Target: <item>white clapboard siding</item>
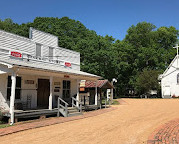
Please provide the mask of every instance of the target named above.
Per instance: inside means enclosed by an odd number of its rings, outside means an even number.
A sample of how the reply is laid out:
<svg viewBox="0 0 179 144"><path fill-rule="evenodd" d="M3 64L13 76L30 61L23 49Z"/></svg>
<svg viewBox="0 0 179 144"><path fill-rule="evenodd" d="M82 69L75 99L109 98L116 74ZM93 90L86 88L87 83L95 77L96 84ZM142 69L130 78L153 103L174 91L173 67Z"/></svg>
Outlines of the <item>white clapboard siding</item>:
<svg viewBox="0 0 179 144"><path fill-rule="evenodd" d="M20 36L13 34L0 30L0 54L1 58L6 59L10 59L9 51L16 51L22 53L24 56L24 54L28 54L32 56L36 56L36 41L35 43L34 39L30 39ZM56 42L56 45L58 41L55 36L42 32L40 33L40 32L34 29L33 30L38 32L38 34L34 36L36 36L36 37L41 35L41 34L42 33L44 36L46 35L52 37L52 41L53 47L51 44L45 43L44 44L39 41L39 45L40 43L42 46L42 58L47 58L48 60L49 52L49 47L55 48L54 49L54 55L53 60L57 60L60 62L54 64L60 67L64 67L64 62L70 62L72 66L71 65L71 69L78 70L80 70L80 53L70 50L56 46L55 46L55 42L53 45L53 41L55 38ZM45 65L50 62L48 61L40 60L42 62L39 62L39 60L37 60L34 61L35 64L39 63L40 64L43 65L43 64ZM51 39L50 38L47 42L51 41ZM40 40L44 38L43 36L42 36L43 38L39 38Z"/></svg>
<svg viewBox="0 0 179 144"><path fill-rule="evenodd" d="M49 47L45 45L43 45L42 48L42 56L45 57L49 56Z"/></svg>
<svg viewBox="0 0 179 144"><path fill-rule="evenodd" d="M15 61L19 62L17 61L21 62L19 61L23 62L23 64L31 63L35 65L39 65L40 68L41 66L44 67L48 65L50 68L52 65L52 68L55 67L58 69L65 68L63 64L64 62L65 61L60 61L60 63L52 63L54 62L50 63L49 61L39 60L33 59L28 62L27 63L27 58L26 54L23 54L23 58L22 59L10 57L9 52L9 50L1 49L0 47L0 59L5 60L9 60L15 62ZM67 69L80 70L80 65L75 63L70 64L73 65L69 68Z"/></svg>
<svg viewBox="0 0 179 144"><path fill-rule="evenodd" d="M59 58L57 59L62 60L68 62L75 63L80 65L80 53L72 51L67 49L61 48L56 48L55 52L56 56L59 56Z"/></svg>
<svg viewBox="0 0 179 144"><path fill-rule="evenodd" d="M34 42L45 45L52 47L58 47L58 37L50 34L48 33L42 32L33 28L30 28L30 40L31 38Z"/></svg>
<svg viewBox="0 0 179 144"><path fill-rule="evenodd" d="M9 49L18 50L33 54L34 56L35 52L35 43L30 40L30 39L23 37L13 34L0 30L0 46L4 48L2 49Z"/></svg>

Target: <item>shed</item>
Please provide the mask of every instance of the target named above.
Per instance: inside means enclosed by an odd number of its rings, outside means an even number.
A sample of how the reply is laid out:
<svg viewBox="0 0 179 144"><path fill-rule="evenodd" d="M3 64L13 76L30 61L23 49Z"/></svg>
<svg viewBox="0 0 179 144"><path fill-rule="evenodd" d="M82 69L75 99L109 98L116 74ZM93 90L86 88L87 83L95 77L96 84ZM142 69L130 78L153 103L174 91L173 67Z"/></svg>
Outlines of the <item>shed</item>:
<svg viewBox="0 0 179 144"><path fill-rule="evenodd" d="M102 97L103 98L105 98L105 94L106 94L108 89L112 89L115 87L107 80L99 80L95 82L96 81L89 81L83 80L82 82L81 80L80 87L80 97L81 101L83 104L84 105L95 105L95 100L96 102L95 98L98 98L97 102L99 103L97 105L101 104ZM98 96L95 97L96 90Z"/></svg>

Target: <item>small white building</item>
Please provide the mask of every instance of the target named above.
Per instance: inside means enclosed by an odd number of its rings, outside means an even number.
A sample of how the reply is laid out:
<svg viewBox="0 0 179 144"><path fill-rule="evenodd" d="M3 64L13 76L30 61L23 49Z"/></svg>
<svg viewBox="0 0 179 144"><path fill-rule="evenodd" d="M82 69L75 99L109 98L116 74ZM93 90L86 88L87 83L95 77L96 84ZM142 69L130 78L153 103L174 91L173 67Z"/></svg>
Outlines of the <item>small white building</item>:
<svg viewBox="0 0 179 144"><path fill-rule="evenodd" d="M168 67L164 72L164 73L159 76L159 78L161 81L161 90L162 98L167 98L178 97L179 95L179 59L178 61L179 57L179 56L176 56Z"/></svg>
<svg viewBox="0 0 179 144"><path fill-rule="evenodd" d="M11 123L14 124L14 116L29 117L34 114L54 112L57 107L57 102L60 97L62 103L69 106L76 101L76 106L78 109L79 105L78 101L79 99L79 84L80 80L85 80L96 81L102 77L95 75L80 71L80 53L74 51L59 47L58 44L58 37L47 33L42 32L33 28L30 28L29 33L29 38L27 38L10 33L0 30L0 110L6 112L7 116L11 117ZM33 110L28 112L25 110ZM62 108L64 107L60 105ZM73 96L73 103L72 101ZM96 95L97 98L97 92Z"/></svg>

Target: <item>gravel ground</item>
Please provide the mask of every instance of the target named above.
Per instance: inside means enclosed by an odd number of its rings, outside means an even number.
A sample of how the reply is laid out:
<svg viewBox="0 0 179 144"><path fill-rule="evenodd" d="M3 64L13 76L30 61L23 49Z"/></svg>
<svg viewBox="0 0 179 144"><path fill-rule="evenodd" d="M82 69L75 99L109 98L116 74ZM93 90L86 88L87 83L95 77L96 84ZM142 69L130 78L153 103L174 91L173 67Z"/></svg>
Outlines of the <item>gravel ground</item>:
<svg viewBox="0 0 179 144"><path fill-rule="evenodd" d="M110 112L106 113L96 116L78 120L59 124L44 127L20 132L0 137L0 143L3 144L39 144L47 144L51 143L56 144L94 144L98 143L105 144L143 144L147 142L148 137L156 128L170 120L177 118L179 118L179 99L123 99L118 101L121 102L121 105L113 106L118 108Z"/></svg>

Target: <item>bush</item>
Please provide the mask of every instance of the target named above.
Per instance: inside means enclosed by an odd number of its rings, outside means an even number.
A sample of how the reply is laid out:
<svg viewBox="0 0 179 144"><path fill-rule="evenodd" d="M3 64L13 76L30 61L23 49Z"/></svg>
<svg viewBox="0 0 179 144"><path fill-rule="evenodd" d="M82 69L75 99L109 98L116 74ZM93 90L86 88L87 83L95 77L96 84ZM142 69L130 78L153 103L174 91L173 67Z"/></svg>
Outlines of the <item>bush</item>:
<svg viewBox="0 0 179 144"><path fill-rule="evenodd" d="M117 100L113 100L112 106L113 105L119 105L119 102Z"/></svg>
<svg viewBox="0 0 179 144"><path fill-rule="evenodd" d="M177 96L173 95L172 98L179 98L179 96Z"/></svg>

